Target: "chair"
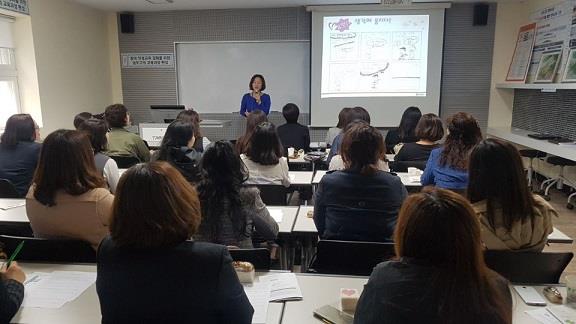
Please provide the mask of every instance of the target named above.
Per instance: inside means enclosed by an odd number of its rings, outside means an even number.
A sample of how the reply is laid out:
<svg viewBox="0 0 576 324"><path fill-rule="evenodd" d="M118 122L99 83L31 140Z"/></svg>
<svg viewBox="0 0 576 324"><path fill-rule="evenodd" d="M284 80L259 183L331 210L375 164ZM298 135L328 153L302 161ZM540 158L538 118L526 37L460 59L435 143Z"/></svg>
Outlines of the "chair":
<svg viewBox="0 0 576 324"><path fill-rule="evenodd" d="M531 189L532 185L532 181L534 177L534 167L533 169L534 160L546 157L546 153L541 151L530 149L522 149L524 150L519 150L520 155L529 159L529 164L527 170L528 185Z"/></svg>
<svg viewBox="0 0 576 324"><path fill-rule="evenodd" d="M389 165L391 172L408 172L408 168L412 167L416 168L420 170L425 170L426 165L427 161L390 161Z"/></svg>
<svg viewBox="0 0 576 324"><path fill-rule="evenodd" d="M560 167L560 171L558 176L548 179L542 182L540 188L540 192L546 200L550 200L549 191L556 183L559 189L562 187L563 183L567 183L576 188L576 184L574 184L564 176L565 167L572 166L576 166L576 161L569 160L561 157L555 156L551 156L553 157L548 157L546 161L551 165ZM573 208L572 204L570 203L571 199L574 195L569 195L567 203L567 208L571 209L571 207Z"/></svg>
<svg viewBox="0 0 576 324"><path fill-rule="evenodd" d="M109 157L111 158L116 162L119 169L127 169L139 163L140 163L140 161L137 157L131 156L125 156L114 155Z"/></svg>
<svg viewBox="0 0 576 324"><path fill-rule="evenodd" d="M9 180L5 179L0 179L0 198L22 198L22 197L18 192L13 184Z"/></svg>
<svg viewBox="0 0 576 324"><path fill-rule="evenodd" d="M489 250L484 252L485 261L488 267L495 271L513 283L530 284L555 284L559 283L560 276L573 257L573 253L548 253L526 252L502 251L491 251Z"/></svg>
<svg viewBox="0 0 576 324"><path fill-rule="evenodd" d="M241 261L248 262L252 263L257 271L269 271L271 267L271 262L270 251L265 248L255 248L253 249L229 249L230 255L234 261Z"/></svg>
<svg viewBox="0 0 576 324"><path fill-rule="evenodd" d="M55 262L78 263L96 263L96 253L92 247L87 242L76 240L65 240L47 239L28 237L24 237L0 235L0 241L4 246L4 251L9 257L21 241L25 241L24 246L16 258L16 260L39 262Z"/></svg>
<svg viewBox="0 0 576 324"><path fill-rule="evenodd" d="M288 188L281 185L250 185L257 188L260 190L260 195L262 200L266 205L279 206L284 206L288 205L287 196L288 192Z"/></svg>
<svg viewBox="0 0 576 324"><path fill-rule="evenodd" d="M384 261L387 261L395 256L394 243L350 241L320 240L317 245L317 249L316 254L311 261L307 272L330 274L355 275L365 276L369 276L376 265Z"/></svg>

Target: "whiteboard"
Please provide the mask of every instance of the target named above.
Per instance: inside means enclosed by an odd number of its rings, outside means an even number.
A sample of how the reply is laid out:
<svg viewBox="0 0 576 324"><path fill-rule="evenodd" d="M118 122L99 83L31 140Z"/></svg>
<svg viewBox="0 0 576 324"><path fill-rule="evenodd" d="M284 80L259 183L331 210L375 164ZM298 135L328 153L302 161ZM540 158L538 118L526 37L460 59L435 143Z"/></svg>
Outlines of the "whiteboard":
<svg viewBox="0 0 576 324"><path fill-rule="evenodd" d="M271 110L280 111L286 103L294 103L300 107L301 112L309 112L310 80L310 45L308 41L259 41L255 42L207 42L175 43L177 71L178 95L178 103L194 109L201 113L227 113L239 111L242 96L249 91L249 82L252 75L261 73L266 79L266 92L271 96Z"/></svg>

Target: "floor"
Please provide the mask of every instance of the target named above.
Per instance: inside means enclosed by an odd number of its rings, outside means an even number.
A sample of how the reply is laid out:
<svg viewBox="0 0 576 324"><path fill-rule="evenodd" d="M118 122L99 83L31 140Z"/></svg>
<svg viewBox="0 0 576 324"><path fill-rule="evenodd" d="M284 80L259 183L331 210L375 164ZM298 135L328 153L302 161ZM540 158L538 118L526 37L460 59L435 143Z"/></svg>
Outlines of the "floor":
<svg viewBox="0 0 576 324"><path fill-rule="evenodd" d="M567 200L567 195L557 191L553 191L551 194L551 204L558 212L560 216L558 219L554 219L553 222L555 227L570 237L576 238L576 210L570 210L566 208ZM544 252L572 252L576 254L576 248L575 244L549 244L544 250ZM576 275L576 257L574 257L562 275L561 282L565 282L565 276L570 275Z"/></svg>

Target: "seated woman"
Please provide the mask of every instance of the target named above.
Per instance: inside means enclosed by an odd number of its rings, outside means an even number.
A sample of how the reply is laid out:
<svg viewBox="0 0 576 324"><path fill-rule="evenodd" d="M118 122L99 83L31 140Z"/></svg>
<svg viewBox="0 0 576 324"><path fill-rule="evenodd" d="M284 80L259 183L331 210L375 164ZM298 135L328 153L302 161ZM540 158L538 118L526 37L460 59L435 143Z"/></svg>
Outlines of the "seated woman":
<svg viewBox="0 0 576 324"><path fill-rule="evenodd" d="M5 179L11 182L20 196L24 197L28 191L38 162L41 148L41 144L35 142L38 138L37 127L35 122L29 114L15 114L8 119L3 133L0 138L0 179Z"/></svg>
<svg viewBox="0 0 576 324"><path fill-rule="evenodd" d="M243 186L248 178L248 171L239 156L235 154L233 146L228 141L218 141L205 152L201 165L204 177L198 188L202 209L202 222L195 238L199 240L211 242L228 246L235 246L241 248L252 248L252 232L257 232L259 238L268 241L275 240L279 231L278 224L270 215L260 196L258 188Z"/></svg>
<svg viewBox="0 0 576 324"><path fill-rule="evenodd" d="M108 150L106 153L111 156L132 156L137 158L142 162L146 162L150 160L150 152L146 143L137 135L130 132L124 128L130 124L130 118L126 107L121 104L113 104L115 105L108 106L105 111L105 119L110 129L108 136Z"/></svg>
<svg viewBox="0 0 576 324"><path fill-rule="evenodd" d="M441 188L459 191L465 190L468 184L468 161L471 150L482 140L482 133L475 118L468 113L460 112L449 117L447 122L448 134L443 147L432 150L424 171L421 177L421 182L423 186L434 185Z"/></svg>
<svg viewBox="0 0 576 324"><path fill-rule="evenodd" d="M193 147L195 142L194 131L194 127L191 121L177 120L171 123L168 127L163 138L159 151L156 152L152 158L153 161L156 160L168 162L178 169L187 180L195 185L201 178L199 167L201 156Z"/></svg>
<svg viewBox="0 0 576 324"><path fill-rule="evenodd" d="M357 121L363 121L370 125L371 119L370 115L367 110L362 107L355 107L350 109L350 110L346 115L346 122L343 129L347 129L350 123ZM327 158L327 162L330 163L333 157L337 155L341 155L340 148L343 137L343 133L338 134L334 140L331 144L331 148Z"/></svg>
<svg viewBox="0 0 576 324"><path fill-rule="evenodd" d="M274 125L268 122L265 122L258 125L255 129L248 146L246 153L241 155L242 160L246 166L249 172L249 178L246 184L274 184L289 187L291 183L287 160L283 155L283 148L281 144Z"/></svg>
<svg viewBox="0 0 576 324"><path fill-rule="evenodd" d="M258 109L251 112L247 117L245 133L237 140L235 146L237 154L241 154L246 153L252 136L257 126L262 123L268 121L266 114Z"/></svg>
<svg viewBox="0 0 576 324"><path fill-rule="evenodd" d="M344 160L343 162L342 156L339 154L334 156L330 161L329 166L329 171L341 170L345 169ZM382 171L390 171L389 167L388 162L385 155L378 160L378 169ZM351 128L356 125L370 125L365 122L361 120L357 120L348 124L344 132L348 131Z"/></svg>
<svg viewBox="0 0 576 324"><path fill-rule="evenodd" d="M203 153L211 142L207 137L203 136L200 127L200 122L201 122L199 114L195 111L191 109L187 109L180 112L177 117L178 120L188 121L192 122L194 129L194 134L195 140L194 144L193 149L200 153Z"/></svg>
<svg viewBox="0 0 576 324"><path fill-rule="evenodd" d="M33 183L26 197L26 210L34 236L45 238L58 238L75 239L88 241L96 250L101 240L109 233L108 227L112 205L114 197L106 187L106 182L96 168L91 144L87 135L83 132L70 130L58 130L48 135L44 142Z"/></svg>
<svg viewBox="0 0 576 324"><path fill-rule="evenodd" d="M103 153L107 148L107 126L105 121L95 118L91 118L78 125L78 130L85 132L89 136L93 150L96 167L100 174L102 174L106 180L109 188L112 193L115 192L119 178L119 172L117 164L114 160Z"/></svg>
<svg viewBox="0 0 576 324"><path fill-rule="evenodd" d="M94 117L92 113L86 112L82 112L75 115L73 122L74 128L77 130L79 130L80 125L85 122L85 121Z"/></svg>
<svg viewBox="0 0 576 324"><path fill-rule="evenodd" d="M22 269L18 265L14 260L7 269L0 270L0 323L10 323L12 319L18 311L23 301L24 295L24 284L26 276Z"/></svg>
<svg viewBox="0 0 576 324"><path fill-rule="evenodd" d="M421 110L417 107L408 107L404 112L401 118L400 124L398 128L389 130L387 134L385 139L386 147L386 152L389 154L396 154L395 147L400 144L412 143L418 141L418 138L415 133L415 129L422 115Z"/></svg>
<svg viewBox="0 0 576 324"><path fill-rule="evenodd" d="M419 140L413 143L404 143L394 158L393 169L397 170L394 165L412 166L424 169L426 162L428 159L432 150L440 146L437 142L442 139L444 135L444 130L442 120L437 115L429 113L431 114L424 114L416 126L415 133ZM404 169L402 172L406 172Z"/></svg>
<svg viewBox="0 0 576 324"><path fill-rule="evenodd" d="M307 153L310 149L310 135L308 127L305 126L298 123L299 114L299 110L298 106L292 103L284 105L282 112L287 124L279 126L277 130L279 137L284 148L294 148L296 151L303 150Z"/></svg>
<svg viewBox="0 0 576 324"><path fill-rule="evenodd" d="M344 133L342 144L342 155L346 168L342 171L328 172L321 180L316 192L314 210L314 219L319 235L323 239L382 242L391 240L396 223L398 212L407 194L406 190L399 177L378 169L378 163L385 152L383 137L377 129L365 124L357 124Z"/></svg>
<svg viewBox="0 0 576 324"><path fill-rule="evenodd" d="M517 149L510 143L491 138L483 141L473 150L470 157L469 172L470 178L467 193L479 218L482 231L482 240L486 248L490 250L513 250L518 251L541 252L546 244L548 236L553 231L552 216L559 216L555 209L540 196L531 194L528 186L521 158Z"/></svg>
<svg viewBox="0 0 576 324"><path fill-rule="evenodd" d="M412 195L405 201L400 212L394 238L397 259L381 263L375 267L368 282L365 286L356 309L354 323L371 324L391 323L398 324L428 323L512 324L512 300L507 281L488 268L484 262L478 221L469 203L458 194L442 189L427 188L421 193Z"/></svg>
<svg viewBox="0 0 576 324"><path fill-rule="evenodd" d="M348 122L350 113L352 108L346 107L345 106L340 112L338 116L338 122L336 126L337 127L332 127L328 129L327 134L325 140L327 144L327 145L331 146L334 140L338 135L342 133L345 127Z"/></svg>
<svg viewBox="0 0 576 324"><path fill-rule="evenodd" d="M201 220L200 204L196 191L176 169L166 162L152 162L147 164L139 164L126 171L119 184L110 226L111 235L104 240L100 246L97 258L97 276L96 287L100 302L103 323L251 323L253 311L234 270L231 257L225 246L188 240L195 234Z"/></svg>

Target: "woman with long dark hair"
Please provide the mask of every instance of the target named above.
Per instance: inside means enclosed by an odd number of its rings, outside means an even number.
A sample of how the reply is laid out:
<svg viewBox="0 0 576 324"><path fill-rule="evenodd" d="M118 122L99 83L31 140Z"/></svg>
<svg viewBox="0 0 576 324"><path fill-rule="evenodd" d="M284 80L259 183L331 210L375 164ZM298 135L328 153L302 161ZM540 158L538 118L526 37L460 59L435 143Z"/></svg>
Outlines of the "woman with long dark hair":
<svg viewBox="0 0 576 324"><path fill-rule="evenodd" d="M92 146L88 137L85 133L73 130L57 130L46 137L42 149L32 185L26 197L26 209L30 224L35 236L46 238L64 238L84 240L90 243L96 250L101 240L108 234L108 228L112 204L114 197L106 187L106 183L101 173L96 169Z"/></svg>
<svg viewBox="0 0 576 324"><path fill-rule="evenodd" d="M226 141L217 141L204 154L201 165L204 177L198 188L202 209L202 222L198 233L197 239L230 246L236 246L242 248L252 248L251 238L254 231L258 233L260 238L270 241L275 239L278 233L278 224L270 215L260 196L259 189L252 187L245 187L244 183L248 180L248 171L230 143Z"/></svg>
<svg viewBox="0 0 576 324"><path fill-rule="evenodd" d="M548 236L553 231L552 216L559 216L551 205L539 196L531 193L528 186L521 157L515 146L507 142L490 138L481 142L471 153L469 167L469 183L467 193L479 218L482 231L482 239L486 248L490 250L513 250L520 251L541 252L546 244Z"/></svg>
<svg viewBox="0 0 576 324"><path fill-rule="evenodd" d="M447 121L448 135L443 147L432 150L424 172L421 178L422 186L435 185L441 188L461 191L466 189L468 182L468 162L470 153L475 146L482 140L482 133L475 118L471 114L460 112L449 117Z"/></svg>
<svg viewBox="0 0 576 324"><path fill-rule="evenodd" d="M291 183L287 159L283 156L284 150L277 133L276 128L272 123L266 122L257 125L251 137L246 153L240 156L249 171L249 178L247 183L252 184L272 184L283 185L288 188Z"/></svg>
<svg viewBox="0 0 576 324"><path fill-rule="evenodd" d="M153 160L164 161L168 162L178 169L189 182L194 183L198 182L200 178L199 164L202 155L193 148L195 141L194 130L194 126L191 121L179 120L174 120L168 127L163 138L159 151L153 156Z"/></svg>
<svg viewBox="0 0 576 324"><path fill-rule="evenodd" d="M29 114L15 114L8 119L3 133L0 139L0 178L8 180L12 183L21 197L24 197L29 189L40 154L41 144L34 142L38 139L37 126L35 122Z"/></svg>
<svg viewBox="0 0 576 324"><path fill-rule="evenodd" d="M93 118L91 118L84 121L78 125L77 129L86 133L89 137L93 149L96 168L103 175L107 182L110 190L113 194L115 192L117 184L119 180L119 171L116 161L103 153L107 148L107 136L106 136L108 128L104 120Z"/></svg>
<svg viewBox="0 0 576 324"><path fill-rule="evenodd" d="M245 132L236 142L236 153L241 154L246 153L247 149L253 133L258 125L264 122L268 121L267 115L260 110L253 110L247 118L246 123L246 127Z"/></svg>
<svg viewBox="0 0 576 324"><path fill-rule="evenodd" d="M192 122L194 128L194 132L195 142L193 147L197 152L202 153L206 150L207 147L211 142L207 137L203 136L200 127L200 122L201 122L199 114L195 111L191 109L187 109L180 112L177 117L178 120L188 121Z"/></svg>
<svg viewBox="0 0 576 324"><path fill-rule="evenodd" d="M404 112L401 118L400 123L397 129L389 130L386 136L385 140L387 152L389 154L395 154L395 149L394 151L395 146L401 143L413 143L419 140L415 133L416 127L422 115L421 110L417 107L408 107Z"/></svg>
<svg viewBox="0 0 576 324"><path fill-rule="evenodd" d="M334 140L337 136L343 132L345 127L348 123L349 118L352 108L346 107L340 111L340 112L338 116L338 122L336 126L337 127L333 127L329 128L325 140L327 144L331 146Z"/></svg>
<svg viewBox="0 0 576 324"><path fill-rule="evenodd" d="M465 198L448 190L425 188L423 192L409 196L402 206L394 236L396 254L397 260L380 263L375 267L358 303L354 323L359 324L410 324L414 323L477 324L512 324L512 301L507 281L488 268L484 262L479 223L474 211Z"/></svg>

